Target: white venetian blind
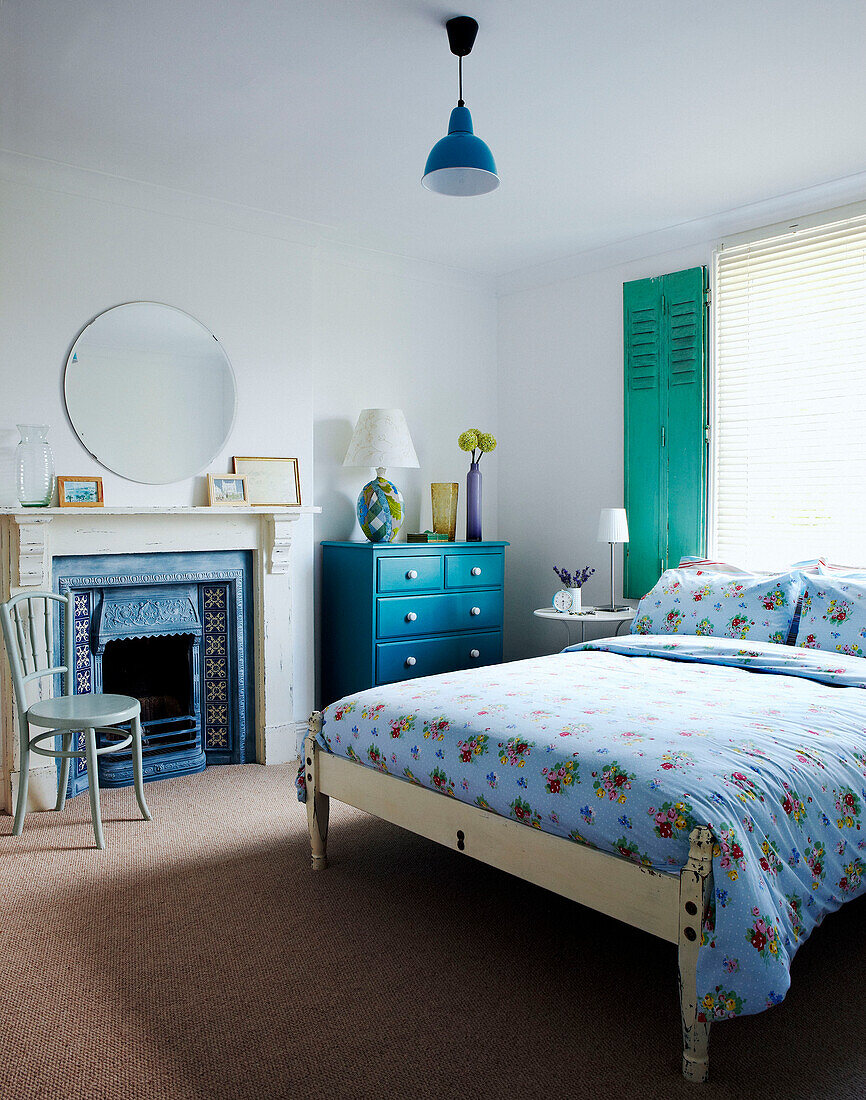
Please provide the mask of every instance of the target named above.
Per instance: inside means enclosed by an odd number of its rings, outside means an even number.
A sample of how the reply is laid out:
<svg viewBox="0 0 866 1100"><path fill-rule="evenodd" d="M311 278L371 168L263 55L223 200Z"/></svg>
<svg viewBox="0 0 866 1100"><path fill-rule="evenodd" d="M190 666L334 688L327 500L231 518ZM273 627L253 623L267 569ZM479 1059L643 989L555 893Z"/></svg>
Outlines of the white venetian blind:
<svg viewBox="0 0 866 1100"><path fill-rule="evenodd" d="M723 250L716 254L713 533L713 555L721 560L768 568L812 557L866 566L866 216Z"/></svg>

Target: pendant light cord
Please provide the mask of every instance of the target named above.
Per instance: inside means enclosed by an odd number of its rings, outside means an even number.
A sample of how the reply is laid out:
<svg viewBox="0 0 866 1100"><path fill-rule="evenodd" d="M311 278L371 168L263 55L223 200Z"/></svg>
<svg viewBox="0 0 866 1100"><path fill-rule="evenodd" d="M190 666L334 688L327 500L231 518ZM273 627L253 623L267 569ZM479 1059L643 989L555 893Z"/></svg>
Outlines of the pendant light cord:
<svg viewBox="0 0 866 1100"><path fill-rule="evenodd" d="M458 106L464 106L462 86L462 55L458 55L458 79L459 87Z"/></svg>

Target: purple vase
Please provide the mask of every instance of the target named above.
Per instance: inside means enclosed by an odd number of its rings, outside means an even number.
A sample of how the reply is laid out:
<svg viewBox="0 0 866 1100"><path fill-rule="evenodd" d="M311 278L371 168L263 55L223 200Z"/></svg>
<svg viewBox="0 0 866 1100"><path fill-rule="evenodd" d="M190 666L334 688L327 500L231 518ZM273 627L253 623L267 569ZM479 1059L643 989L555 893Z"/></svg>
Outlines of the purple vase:
<svg viewBox="0 0 866 1100"><path fill-rule="evenodd" d="M482 541L482 482L481 473L478 467L478 462L472 462L467 475L467 502L466 525L466 541Z"/></svg>

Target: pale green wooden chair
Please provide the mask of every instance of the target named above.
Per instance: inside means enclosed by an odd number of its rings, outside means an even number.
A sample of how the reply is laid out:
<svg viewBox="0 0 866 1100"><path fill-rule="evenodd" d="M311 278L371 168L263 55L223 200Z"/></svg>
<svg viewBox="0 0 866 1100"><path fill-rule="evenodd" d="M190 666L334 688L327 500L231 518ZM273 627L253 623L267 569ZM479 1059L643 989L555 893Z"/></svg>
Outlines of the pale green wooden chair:
<svg viewBox="0 0 866 1100"><path fill-rule="evenodd" d="M20 836L23 829L28 793L30 753L61 759L56 810L64 809L71 759L86 757L92 820L97 849L105 847L100 810L97 760L100 755L116 752L131 746L135 794L143 818L152 820L144 797L140 705L134 697L112 694L74 694L75 641L73 634L73 592L66 596L41 591L19 594L0 606L0 620L10 664L18 716L20 747L20 777L12 835ZM30 682L64 673L65 695L43 699L27 706L27 687ZM53 603L65 607L65 645L66 665L54 665L50 607ZM83 750L72 749L73 731L84 731L85 745ZM97 747L96 732L105 732L118 739L102 747ZM61 750L40 744L58 735L62 735ZM113 728L124 722L131 722L131 733ZM30 736L30 725L42 727L44 731Z"/></svg>

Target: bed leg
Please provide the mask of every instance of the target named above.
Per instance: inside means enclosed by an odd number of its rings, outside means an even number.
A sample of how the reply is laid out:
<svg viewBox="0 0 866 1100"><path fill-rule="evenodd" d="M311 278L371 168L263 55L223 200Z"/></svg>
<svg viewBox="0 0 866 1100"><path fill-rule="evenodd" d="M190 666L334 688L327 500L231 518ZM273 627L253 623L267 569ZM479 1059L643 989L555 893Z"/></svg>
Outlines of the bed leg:
<svg viewBox="0 0 866 1100"><path fill-rule="evenodd" d="M680 874L679 951L679 983L684 1053L682 1073L685 1079L699 1084L708 1079L708 1044L710 1024L698 1020L697 985L696 974L703 919L713 887L712 866L712 834L708 828L701 826L694 829L690 835L690 852L688 860Z"/></svg>
<svg viewBox="0 0 866 1100"><path fill-rule="evenodd" d="M318 790L318 752L322 751L316 740L317 734L321 731L323 718L321 712L313 712L309 720L309 733L306 739L304 748L305 756L307 795L306 801L312 857L312 870L324 870L327 866L327 856L326 852L329 812L329 797Z"/></svg>

